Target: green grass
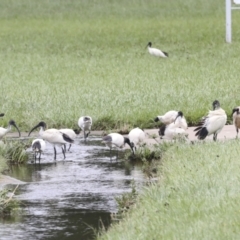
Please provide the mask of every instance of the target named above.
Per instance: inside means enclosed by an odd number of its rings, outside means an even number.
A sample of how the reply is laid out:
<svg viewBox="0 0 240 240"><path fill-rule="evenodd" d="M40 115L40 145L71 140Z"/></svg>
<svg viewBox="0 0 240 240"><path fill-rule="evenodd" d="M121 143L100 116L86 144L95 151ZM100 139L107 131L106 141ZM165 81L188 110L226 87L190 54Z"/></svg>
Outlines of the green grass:
<svg viewBox="0 0 240 240"><path fill-rule="evenodd" d="M171 109L182 109L189 123L194 124L204 115L211 106L212 100L219 99L229 116L233 107L239 104L238 85L238 73L240 44L237 40L240 33L237 23L240 19L240 14L233 13L233 45L225 44L225 29L224 4L211 0L195 1L191 0L174 2L170 1L138 1L134 0L112 1L108 0L100 1L54 0L50 1L24 0L15 1L4 0L0 2L0 56L3 60L0 66L0 76L1 86L0 93L1 111L7 113L1 124L6 125L9 119L13 118L23 131L29 131L32 126L42 120L52 127L76 127L78 118L86 113L93 117L93 129L107 129L137 126L146 128L155 126L152 118ZM150 56L145 47L148 41L152 41L154 46L169 52L170 57L166 59L160 59Z"/></svg>
<svg viewBox="0 0 240 240"><path fill-rule="evenodd" d="M155 126L153 121L154 117L172 109L182 110L190 124L195 124L211 107L213 100L218 99L230 118L231 111L240 101L238 80L240 56L239 29L240 15L238 11L233 12L233 44L225 44L225 2L210 0L197 1L193 0L152 0L148 1L126 0L119 1L105 0L100 1L56 0L0 0L0 58L2 59L0 67L0 92L1 112L5 112L6 116L0 120L0 125L6 126L9 119L13 118L22 131L28 131L42 119L51 127L76 127L78 118L82 115L88 114L93 117L93 129L121 129L134 126L146 128ZM219 142L194 145L175 144L166 153L164 163L159 170L161 177L158 183L145 190L136 206L122 223L110 230L109 235L103 235L103 239L237 239L239 231L239 216L238 212L239 192L238 188L239 182L239 140L223 143ZM166 59L158 59L149 55L145 46L151 40L154 46L168 52L170 57Z"/></svg>
<svg viewBox="0 0 240 240"><path fill-rule="evenodd" d="M151 239L238 239L240 227L239 206L240 192L239 188L240 180L239 174L240 164L239 160L240 148L240 140L233 140L226 142L212 142L189 145L181 143L177 143L171 146L165 154L163 163L159 170L161 174L157 183L155 183L149 188L144 189L136 204L130 211L121 223L115 225L105 234L98 239L104 239L118 240L122 239L129 240L136 239L140 240Z"/></svg>

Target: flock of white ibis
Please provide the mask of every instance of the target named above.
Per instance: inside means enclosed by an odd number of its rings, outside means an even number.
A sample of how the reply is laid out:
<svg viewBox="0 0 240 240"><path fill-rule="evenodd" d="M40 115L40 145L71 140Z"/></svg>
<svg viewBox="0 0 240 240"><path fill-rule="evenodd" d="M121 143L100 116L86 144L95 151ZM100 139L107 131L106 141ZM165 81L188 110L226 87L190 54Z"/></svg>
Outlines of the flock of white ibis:
<svg viewBox="0 0 240 240"><path fill-rule="evenodd" d="M66 145L69 144L68 151L70 150L72 144L79 133L83 130L84 140L86 141L91 131L92 123L92 118L89 116L83 116L79 118L78 123L80 130L64 129L47 129L46 122L41 121L29 131L28 137L36 128L40 128L39 133L39 138L33 140L32 145L32 149L35 155L35 161L38 157L39 161L42 153L45 150L47 142L53 145L54 151L54 160L56 160L56 146L60 146L65 160L66 154ZM227 116L224 110L220 106L220 102L216 99L212 104L213 110L210 110L207 115L203 117L195 129L197 138L201 140L205 139L208 136L213 134L213 140L216 141L218 133L222 130L227 121ZM154 120L156 122L160 121L162 125L159 130L160 138L170 139L171 140L179 136L186 137L188 125L182 111L171 110L161 116L157 116ZM144 141L146 136L144 131L138 127L133 129L129 132L128 136L124 136L118 133L111 133L102 137L102 141L110 150L110 155L113 148L122 149L127 143L134 155L139 147L145 145ZM232 110L233 124L235 125L237 136L240 128L240 106L235 108ZM12 125L16 128L19 134L19 138L21 136L20 132L14 120L10 120L7 128L0 127L0 139L10 131ZM0 114L0 118L4 116L4 114Z"/></svg>

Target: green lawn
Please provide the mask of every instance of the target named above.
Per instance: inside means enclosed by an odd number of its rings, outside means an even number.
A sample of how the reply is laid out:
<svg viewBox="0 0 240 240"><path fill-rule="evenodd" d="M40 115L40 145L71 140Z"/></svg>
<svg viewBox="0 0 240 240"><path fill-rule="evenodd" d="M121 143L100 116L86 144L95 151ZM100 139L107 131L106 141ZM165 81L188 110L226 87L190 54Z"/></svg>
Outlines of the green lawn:
<svg viewBox="0 0 240 240"><path fill-rule="evenodd" d="M227 142L214 142L189 145L178 143L169 148L165 154L162 166L159 167L160 174L159 181L148 188L144 189L136 205L119 224L115 225L105 234L98 239L105 240L130 240L134 239L138 240L155 239L215 239L239 239L240 223L239 207L240 195L240 176L239 178L240 164L239 158L240 150L240 140L232 140Z"/></svg>
<svg viewBox="0 0 240 240"><path fill-rule="evenodd" d="M195 1L191 0L174 2L161 0L143 1L126 0L120 1L105 0L101 1L53 0L49 1L25 0L14 1L0 0L0 56L2 60L0 67L0 78L1 84L0 93L1 111L7 113L1 125L6 125L9 119L13 118L19 125L21 129L27 131L35 124L41 120L46 121L51 127L76 127L78 118L82 115L88 114L92 116L94 121L93 129L106 129L138 126L146 128L154 126L153 118L171 109L182 110L190 123L196 123L209 109L213 100L218 99L230 117L232 107L239 104L238 85L238 76L240 44L237 40L240 33L237 23L240 18L240 14L234 13L233 30L233 45L225 44L225 28L224 5L212 0ZM168 52L170 57L166 59L160 59L149 55L145 46L151 40L154 46Z"/></svg>

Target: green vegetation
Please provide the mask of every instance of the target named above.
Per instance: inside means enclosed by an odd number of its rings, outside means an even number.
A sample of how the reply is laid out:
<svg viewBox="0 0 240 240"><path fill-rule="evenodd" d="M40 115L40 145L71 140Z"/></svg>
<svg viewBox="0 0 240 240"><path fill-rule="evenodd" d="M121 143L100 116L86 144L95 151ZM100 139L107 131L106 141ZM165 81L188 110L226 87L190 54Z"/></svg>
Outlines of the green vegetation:
<svg viewBox="0 0 240 240"><path fill-rule="evenodd" d="M18 187L17 185L14 190L8 189L6 188L0 191L0 217L4 217L7 215L13 215L14 212L18 212L20 210L19 206L19 202L15 199L13 198L16 191Z"/></svg>
<svg viewBox="0 0 240 240"><path fill-rule="evenodd" d="M99 239L129 240L136 239L140 240L151 239L237 239L240 231L239 205L240 193L239 188L240 180L239 175L240 163L239 159L240 149L240 140L232 140L227 142L208 142L196 144L190 144L176 143L170 147L164 154L163 163L159 168L160 175L158 183L153 183L151 187L146 188L139 197L135 206L128 212L126 217L119 224L115 224L110 230Z"/></svg>
<svg viewBox="0 0 240 240"><path fill-rule="evenodd" d="M0 161L2 162L3 166L6 166L6 163L13 164L20 164L26 162L28 159L28 154L26 151L26 150L30 145L30 140L25 141L17 140L5 139L5 143L0 146L0 157L2 158ZM5 169L1 168L0 171L1 172Z"/></svg>
<svg viewBox="0 0 240 240"><path fill-rule="evenodd" d="M34 1L24 0L15 1L4 0L0 1L0 56L3 60L0 69L1 88L0 93L1 111L6 113L1 125L7 125L8 120L12 118L16 121L22 131L27 131L40 120L45 120L50 127L76 127L79 116L85 114L91 115L94 121L93 129L107 129L137 126L146 128L155 126L152 118L171 109L182 109L189 123L194 124L210 108L213 100L219 99L229 115L233 107L238 104L238 74L240 43L236 41L239 31L238 24L240 17L238 13L233 14L233 34L234 43L230 45L225 43L224 39L225 29L224 4L213 0L196 1L192 0L174 2L159 0L144 1L130 0L117 1L105 0L101 1L53 0ZM159 59L149 55L145 47L148 41L152 41L154 46L169 52L169 59Z"/></svg>
<svg viewBox="0 0 240 240"><path fill-rule="evenodd" d="M1 86L0 93L1 111L6 113L0 124L6 126L10 118L14 119L22 131L29 131L31 127L43 119L50 127L69 127L76 128L78 118L85 113L93 117L93 129L119 129L125 131L133 126L147 128L155 126L154 117L171 109L181 109L190 124L195 124L209 109L213 100L218 99L230 117L232 108L239 104L238 76L240 44L237 40L240 33L239 27L240 15L237 11L233 13L233 44L225 44L225 3L211 0L196 1L192 0L169 1L163 0L124 0L120 1L104 0L100 1L56 0L17 0L0 0L0 56L2 60L0 67L0 76ZM109 231L102 239L204 239L237 239L239 230L238 204L239 200L239 162L238 157L239 141L223 142L190 145L180 142L172 146L166 151L163 163L156 173L161 175L159 182L144 190L144 194L139 197L136 205L122 222ZM169 53L169 59L161 59L150 56L144 47L151 40L153 45Z"/></svg>

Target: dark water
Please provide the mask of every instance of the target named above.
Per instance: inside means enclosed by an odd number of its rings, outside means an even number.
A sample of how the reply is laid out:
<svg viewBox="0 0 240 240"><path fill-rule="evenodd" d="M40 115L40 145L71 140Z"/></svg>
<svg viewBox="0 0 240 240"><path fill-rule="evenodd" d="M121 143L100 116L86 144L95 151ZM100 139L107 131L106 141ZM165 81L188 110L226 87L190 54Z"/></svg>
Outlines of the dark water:
<svg viewBox="0 0 240 240"><path fill-rule="evenodd" d="M115 156L110 160L109 151L101 142L100 138L91 137L86 144L82 139L78 139L71 149L66 155L65 161L60 148L57 149L58 153L56 162L53 159L53 147L47 143L47 148L42 157L40 164L35 164L30 162L25 166L12 166L9 175L27 183L19 186L16 196L23 204L23 214L15 218L1 220L0 229L0 240L6 240L57 239L72 239L76 240L81 239L87 240L94 239L94 231L103 225L106 229L112 222L111 213L117 213L117 205L115 197L132 190L133 181L138 190L143 185L145 180L140 167L133 165L122 159L123 153L120 152L118 161L115 160Z"/></svg>

